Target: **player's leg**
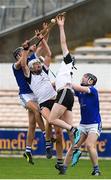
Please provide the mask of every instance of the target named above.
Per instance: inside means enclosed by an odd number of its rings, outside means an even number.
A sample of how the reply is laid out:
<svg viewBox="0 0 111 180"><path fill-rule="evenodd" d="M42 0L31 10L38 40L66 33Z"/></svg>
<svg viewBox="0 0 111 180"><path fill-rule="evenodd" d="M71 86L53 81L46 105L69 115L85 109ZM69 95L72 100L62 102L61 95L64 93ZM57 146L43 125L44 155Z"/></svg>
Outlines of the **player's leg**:
<svg viewBox="0 0 111 180"><path fill-rule="evenodd" d="M36 101L36 99L33 93L29 93L31 94L21 94L20 97L21 105L27 109L28 109L34 113L35 119L38 124L40 129L41 129L43 133L45 132L45 128L43 120L40 114L40 111L38 105Z"/></svg>
<svg viewBox="0 0 111 180"><path fill-rule="evenodd" d="M92 132L91 132L87 134L89 135L88 136L86 140L86 146L88 150L91 161L93 166L93 170L92 175L97 175L95 176L100 175L100 172L98 162L98 157L96 145L97 140L98 136L96 133Z"/></svg>
<svg viewBox="0 0 111 180"><path fill-rule="evenodd" d="M71 145L67 152L66 156L64 160L64 165L66 169L67 169L71 161L72 161L72 165L73 167L76 163L77 164L78 161L81 155L81 151L79 149L81 145L82 145L86 138L86 135L82 133L80 137L80 139L78 143L74 145Z"/></svg>
<svg viewBox="0 0 111 180"><path fill-rule="evenodd" d="M56 126L54 126L55 130L56 138L56 149L57 161L55 165L55 168L59 170L60 174L64 174L63 159L63 143L62 139L63 141L63 136L62 129Z"/></svg>
<svg viewBox="0 0 111 180"><path fill-rule="evenodd" d="M68 124L74 127L75 127L75 123L73 118L73 114L71 110L66 110L62 117L63 120ZM73 136L72 132L71 134L70 131L68 131L70 139L72 143L73 144L77 144L78 140L79 142L80 136L80 131L79 130L75 132L74 137Z"/></svg>
<svg viewBox="0 0 111 180"><path fill-rule="evenodd" d="M35 116L33 112L28 110L29 124L27 135L26 146L26 150L24 154L24 157L28 160L26 161L32 164L34 164L32 157L32 152L31 154L32 149L32 145L35 133L36 123Z"/></svg>
<svg viewBox="0 0 111 180"><path fill-rule="evenodd" d="M44 134L45 130L44 122L41 116L39 108L37 103L32 101L29 101L27 104L27 108L33 112L35 116L35 119L38 124L40 129L41 129Z"/></svg>
<svg viewBox="0 0 111 180"><path fill-rule="evenodd" d="M73 141L74 138L72 134L70 133L69 132L69 136L71 143L71 144L70 148L69 148L65 158L64 161L64 174L68 166L71 161L73 153L75 149L74 150L73 145L74 139ZM65 112L63 116L62 115L62 119L63 119L69 124L73 125L74 127L74 122L72 112L68 110L66 111Z"/></svg>
<svg viewBox="0 0 111 180"><path fill-rule="evenodd" d="M67 123L65 119L63 121L61 118L63 115L67 110L72 111L72 109L74 101L74 96L71 90L67 88L63 88L65 89L60 90L57 95L56 102L57 103L54 103L53 107L52 107L50 115L49 120L50 123L56 126L58 126L62 128L70 131L70 133L74 135L78 130L73 125L75 124L71 122L72 124Z"/></svg>
<svg viewBox="0 0 111 180"><path fill-rule="evenodd" d="M62 132L61 128L57 127L55 127L56 141L56 148L57 158L59 163L62 163L62 158L63 154L61 153L63 153L62 138ZM44 118L48 121L49 116L50 114L50 110L48 108L44 107L45 108L42 108L41 112ZM51 133L50 135L52 136Z"/></svg>
<svg viewBox="0 0 111 180"><path fill-rule="evenodd" d="M24 156L27 160L29 163L34 164L32 158L32 153L31 155L32 148L31 150L33 140L34 138L35 130L36 126L36 122L37 122L44 135L45 138L45 128L43 120L41 117L37 103L36 103L33 101L34 97L34 95L32 94L24 94L20 96L22 106L23 105L27 110L28 108L29 122L29 126L27 135L27 139L26 150L24 154Z"/></svg>
<svg viewBox="0 0 111 180"><path fill-rule="evenodd" d="M48 119L50 112L50 110L46 107L45 107L41 109L41 113L44 118L45 118L46 122L45 131L46 129L46 156L48 159L52 158L53 152L53 145L51 139L53 135L52 134L52 126L49 124Z"/></svg>
<svg viewBox="0 0 111 180"><path fill-rule="evenodd" d="M74 123L73 119L72 112L68 110L66 110L62 116L61 118L63 122L65 122L70 125L70 124L74 126ZM67 168L67 164L65 162L63 167L62 165L62 167L58 165L56 168L59 170L60 174L65 174L65 172ZM70 137L69 135L71 143L72 143L73 145L74 137L72 133L69 133ZM69 155L65 158L67 163L69 161L71 161L69 159L69 157L70 159L69 154L66 155Z"/></svg>
<svg viewBox="0 0 111 180"><path fill-rule="evenodd" d="M34 137L35 133L36 125L35 117L33 112L28 110L29 124L27 136L27 140L26 143L28 146L32 146L32 144Z"/></svg>
<svg viewBox="0 0 111 180"><path fill-rule="evenodd" d="M26 143L26 149L24 154L23 154L27 161L28 162L32 164L34 164L32 158L32 153L31 155L32 148L32 144L35 132L36 124L35 115L28 106L28 102L32 101L34 98L34 97L33 93L29 93L31 94L20 94L20 103L24 108L28 109L29 126L28 129Z"/></svg>
<svg viewBox="0 0 111 180"><path fill-rule="evenodd" d="M66 107L60 104L56 103L54 103L54 104L51 111L49 118L49 123L56 126L60 127L64 129L66 129L70 131L70 133L74 134L77 129L78 128L74 128L72 123L71 125L66 122L64 118L64 120L60 119L63 115L67 109Z"/></svg>
<svg viewBox="0 0 111 180"><path fill-rule="evenodd" d="M48 159L52 158L53 152L53 145L51 140L53 136L52 131L52 126L48 123L47 119L45 124L46 138L46 145L45 143L46 149L46 156Z"/></svg>

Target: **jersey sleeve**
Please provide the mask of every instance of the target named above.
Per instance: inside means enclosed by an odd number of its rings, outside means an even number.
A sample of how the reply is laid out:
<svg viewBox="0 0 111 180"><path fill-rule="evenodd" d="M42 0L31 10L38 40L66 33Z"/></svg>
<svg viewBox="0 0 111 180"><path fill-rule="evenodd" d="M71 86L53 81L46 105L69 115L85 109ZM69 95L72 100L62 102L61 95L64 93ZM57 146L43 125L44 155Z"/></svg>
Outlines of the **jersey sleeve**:
<svg viewBox="0 0 111 180"><path fill-rule="evenodd" d="M74 96L80 97L79 96L80 92L79 91L75 91L74 89Z"/></svg>
<svg viewBox="0 0 111 180"><path fill-rule="evenodd" d="M90 94L97 94L97 90L92 86L88 89L90 89Z"/></svg>
<svg viewBox="0 0 111 180"><path fill-rule="evenodd" d="M16 67L15 62L13 65L12 63L12 68L13 70L17 70Z"/></svg>

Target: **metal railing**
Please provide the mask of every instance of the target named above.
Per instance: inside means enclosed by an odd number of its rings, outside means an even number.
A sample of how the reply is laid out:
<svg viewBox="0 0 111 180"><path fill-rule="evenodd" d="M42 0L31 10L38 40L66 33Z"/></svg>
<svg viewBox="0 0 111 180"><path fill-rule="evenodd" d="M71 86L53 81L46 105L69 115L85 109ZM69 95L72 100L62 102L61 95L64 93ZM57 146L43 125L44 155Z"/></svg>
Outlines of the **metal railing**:
<svg viewBox="0 0 111 180"><path fill-rule="evenodd" d="M62 7L67 5L71 3L77 3L86 0L24 0L26 1L20 0L0 0L0 31L2 31L10 27L14 26L18 24L20 24L33 18L41 15L45 16L46 13L59 8L60 9Z"/></svg>

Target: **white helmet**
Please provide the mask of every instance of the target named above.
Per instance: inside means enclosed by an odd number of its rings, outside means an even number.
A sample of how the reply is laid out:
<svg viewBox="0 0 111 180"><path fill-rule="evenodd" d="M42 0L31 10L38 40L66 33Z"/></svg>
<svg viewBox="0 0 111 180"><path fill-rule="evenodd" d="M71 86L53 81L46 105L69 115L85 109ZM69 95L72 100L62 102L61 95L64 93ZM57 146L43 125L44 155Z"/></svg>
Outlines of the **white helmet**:
<svg viewBox="0 0 111 180"><path fill-rule="evenodd" d="M39 59L37 58L35 59L33 59L28 62L28 66L29 68L33 68L33 64L36 63L41 63Z"/></svg>

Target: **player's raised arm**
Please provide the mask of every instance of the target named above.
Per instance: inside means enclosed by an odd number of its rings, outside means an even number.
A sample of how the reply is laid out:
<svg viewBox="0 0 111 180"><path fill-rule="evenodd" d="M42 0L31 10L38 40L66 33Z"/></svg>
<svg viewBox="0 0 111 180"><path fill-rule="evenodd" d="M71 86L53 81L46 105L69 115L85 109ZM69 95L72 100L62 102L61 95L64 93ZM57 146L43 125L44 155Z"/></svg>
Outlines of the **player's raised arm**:
<svg viewBox="0 0 111 180"><path fill-rule="evenodd" d="M23 46L23 50L21 58L20 57L21 62L21 66L23 70L25 76L28 77L30 73L29 67L28 67L27 63L27 59L29 51L28 52L29 48L29 42L27 40L21 45Z"/></svg>
<svg viewBox="0 0 111 180"><path fill-rule="evenodd" d="M38 37L38 39L42 39L41 44L42 49L45 51L44 64L49 67L50 65L51 60L51 56L52 54L50 49L47 43L42 34L41 33Z"/></svg>
<svg viewBox="0 0 111 180"><path fill-rule="evenodd" d="M65 57L67 55L69 51L67 45L66 41L66 37L65 33L64 28L65 17L60 15L60 16L57 17L57 23L59 27L60 31L60 41L63 54Z"/></svg>
<svg viewBox="0 0 111 180"><path fill-rule="evenodd" d="M21 62L20 58L22 55L23 47L19 47L17 48L13 51L13 55L16 61L14 64L15 69L17 69L17 70L21 68Z"/></svg>

